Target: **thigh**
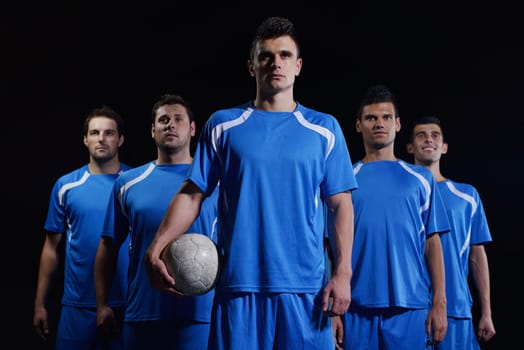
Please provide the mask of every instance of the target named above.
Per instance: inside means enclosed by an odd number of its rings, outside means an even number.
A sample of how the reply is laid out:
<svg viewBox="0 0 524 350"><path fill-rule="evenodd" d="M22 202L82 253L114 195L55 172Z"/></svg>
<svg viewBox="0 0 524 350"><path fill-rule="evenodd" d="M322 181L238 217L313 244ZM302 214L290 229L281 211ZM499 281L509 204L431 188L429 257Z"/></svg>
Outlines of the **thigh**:
<svg viewBox="0 0 524 350"><path fill-rule="evenodd" d="M178 323L176 326L176 338L177 350L207 350L208 344L210 327L210 323L198 322L189 321L189 322Z"/></svg>
<svg viewBox="0 0 524 350"><path fill-rule="evenodd" d="M121 329L112 339L107 339L98 331L96 323L96 308L79 308L67 306L62 306L56 340L56 350L68 350L72 349L77 350L123 350L122 334ZM122 325L121 319L123 311L120 309L115 309L114 311L120 326Z"/></svg>
<svg viewBox="0 0 524 350"><path fill-rule="evenodd" d="M282 293L278 295L278 305L276 317L275 340L274 339L273 349L286 350L314 350L335 349L334 338L331 325L331 319L325 315L319 304L315 303L316 294L306 293Z"/></svg>
<svg viewBox="0 0 524 350"><path fill-rule="evenodd" d="M123 332L123 341L125 350L142 350L146 349L157 350L170 350L174 349L181 350L206 350L208 345L209 327L210 323L194 322L158 321L145 321L143 322L125 322Z"/></svg>
<svg viewBox="0 0 524 350"><path fill-rule="evenodd" d="M350 350L373 349L379 349L379 328L381 320L381 313L372 309L358 307L356 304L352 303L349 309L342 318L344 329L343 350Z"/></svg>
<svg viewBox="0 0 524 350"><path fill-rule="evenodd" d="M454 350L458 349L465 350L479 350L480 348L475 332L472 319L456 318L448 317L448 330L442 342L435 346L435 350Z"/></svg>
<svg viewBox="0 0 524 350"><path fill-rule="evenodd" d="M274 337L276 310L275 294L247 293L224 293L216 291L211 323L209 339L209 350L242 349L273 350L272 346Z"/></svg>
<svg viewBox="0 0 524 350"><path fill-rule="evenodd" d="M383 317L380 331L382 348L387 350L410 349L425 349L427 339L425 327L425 323L428 312L426 309L400 309L396 308L385 312Z"/></svg>
<svg viewBox="0 0 524 350"><path fill-rule="evenodd" d="M96 316L96 309L71 307L63 305L61 309L60 317L58 325L56 340L56 350L63 350L76 349L74 350L94 349L97 339Z"/></svg>
<svg viewBox="0 0 524 350"><path fill-rule="evenodd" d="M135 350L150 349L161 350L171 348L175 345L173 335L174 331L169 332L168 322L148 321L142 322L124 322L123 334L124 350Z"/></svg>

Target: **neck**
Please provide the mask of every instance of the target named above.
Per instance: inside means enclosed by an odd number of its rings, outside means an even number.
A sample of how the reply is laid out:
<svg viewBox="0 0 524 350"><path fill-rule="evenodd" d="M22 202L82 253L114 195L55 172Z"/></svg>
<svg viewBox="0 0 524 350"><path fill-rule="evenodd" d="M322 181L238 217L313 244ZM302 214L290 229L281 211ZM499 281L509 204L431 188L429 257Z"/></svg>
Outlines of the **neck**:
<svg viewBox="0 0 524 350"><path fill-rule="evenodd" d="M424 167L431 171L431 172L433 176L437 182L442 182L446 180L446 179L441 173L439 163L438 161L434 162L432 162L429 164L422 163L418 161L415 161L415 163Z"/></svg>
<svg viewBox="0 0 524 350"><path fill-rule="evenodd" d="M294 100L293 96L292 89L288 89L271 95L265 96L260 93L257 93L257 97L254 101L254 105L256 109L273 112L292 112L297 108L297 104Z"/></svg>
<svg viewBox="0 0 524 350"><path fill-rule="evenodd" d="M98 161L94 159L90 159L90 161L88 165L90 173L93 174L113 174L117 173L120 169L120 163L118 159L119 158L112 158L112 159L104 161Z"/></svg>
<svg viewBox="0 0 524 350"><path fill-rule="evenodd" d="M192 160L189 150L180 151L171 153L160 150L157 150L158 156L155 163L159 164L191 164Z"/></svg>
<svg viewBox="0 0 524 350"><path fill-rule="evenodd" d="M362 162L383 161L397 161L398 159L395 155L392 147L385 147L387 148L375 149L370 149L366 148L366 153L363 159L362 158Z"/></svg>

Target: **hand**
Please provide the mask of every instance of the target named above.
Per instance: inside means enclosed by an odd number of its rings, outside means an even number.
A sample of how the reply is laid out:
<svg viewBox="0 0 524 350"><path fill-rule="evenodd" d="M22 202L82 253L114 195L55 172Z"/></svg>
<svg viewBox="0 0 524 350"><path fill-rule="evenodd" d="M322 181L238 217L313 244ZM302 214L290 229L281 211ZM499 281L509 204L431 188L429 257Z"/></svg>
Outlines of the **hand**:
<svg viewBox="0 0 524 350"><path fill-rule="evenodd" d="M343 274L335 274L324 288L322 306L325 313L329 316L341 316L348 310L351 300L350 277Z"/></svg>
<svg viewBox="0 0 524 350"><path fill-rule="evenodd" d="M164 261L160 257L160 255L154 253L151 246L146 252L144 261L149 278L151 283L153 287L161 290L168 293L178 296L183 296L184 294L179 292L174 288L175 282L174 277L170 275L168 271Z"/></svg>
<svg viewBox="0 0 524 350"><path fill-rule="evenodd" d="M97 308L97 327L101 332L101 333L105 339L110 339L119 333L119 325L112 308L106 305Z"/></svg>
<svg viewBox="0 0 524 350"><path fill-rule="evenodd" d="M481 317L479 323L478 330L478 334L477 334L479 341L484 342L485 342L491 339L496 333L491 317Z"/></svg>
<svg viewBox="0 0 524 350"><path fill-rule="evenodd" d="M344 335L343 322L341 317L339 316L336 316L332 317L332 324L333 332L335 343L335 349L338 350L343 350L342 344L343 342Z"/></svg>
<svg viewBox="0 0 524 350"><path fill-rule="evenodd" d="M434 345L442 341L446 335L448 326L447 319L446 302L441 303L433 304L429 312L428 316L426 320L426 333L432 344L427 345Z"/></svg>
<svg viewBox="0 0 524 350"><path fill-rule="evenodd" d="M37 334L41 339L45 341L49 338L49 334L48 315L47 309L43 306L35 306L33 322L33 326Z"/></svg>

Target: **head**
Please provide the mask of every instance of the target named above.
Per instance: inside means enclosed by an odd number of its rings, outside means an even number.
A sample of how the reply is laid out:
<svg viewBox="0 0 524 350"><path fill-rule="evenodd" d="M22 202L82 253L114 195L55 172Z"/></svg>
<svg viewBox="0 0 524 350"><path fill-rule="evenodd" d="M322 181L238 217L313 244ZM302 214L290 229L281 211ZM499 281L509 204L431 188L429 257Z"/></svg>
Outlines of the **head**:
<svg viewBox="0 0 524 350"><path fill-rule="evenodd" d="M401 128L400 120L397 109L397 105L395 97L388 87L381 85L376 85L368 88L358 108L356 119L356 128L357 132L362 134L363 140L366 148L370 147L374 149L379 149L387 147L393 147L396 134Z"/></svg>
<svg viewBox="0 0 524 350"><path fill-rule="evenodd" d="M119 147L124 143L124 122L121 116L108 106L103 106L92 110L84 120L83 135L83 141L89 152L91 160L99 162L105 162L118 158L118 153Z"/></svg>
<svg viewBox="0 0 524 350"><path fill-rule="evenodd" d="M151 134L160 152L175 153L181 151L190 151L191 138L195 135L195 123L193 113L188 102L179 95L167 94L163 94L153 106L151 115L152 117Z"/></svg>
<svg viewBox="0 0 524 350"><path fill-rule="evenodd" d="M439 162L442 155L447 153L448 145L445 139L441 120L435 116L422 116L415 121L412 128L409 141L407 145L407 151L409 154L413 154L415 164L426 166Z"/></svg>
<svg viewBox="0 0 524 350"><path fill-rule="evenodd" d="M302 60L300 56L300 48L297 31L293 23L289 19L281 17L269 17L262 22L257 29L251 43L250 53L248 63L248 68L251 75L256 78L259 87L265 89L269 92L276 92L286 89L292 88L296 77L300 72L302 64Z"/></svg>

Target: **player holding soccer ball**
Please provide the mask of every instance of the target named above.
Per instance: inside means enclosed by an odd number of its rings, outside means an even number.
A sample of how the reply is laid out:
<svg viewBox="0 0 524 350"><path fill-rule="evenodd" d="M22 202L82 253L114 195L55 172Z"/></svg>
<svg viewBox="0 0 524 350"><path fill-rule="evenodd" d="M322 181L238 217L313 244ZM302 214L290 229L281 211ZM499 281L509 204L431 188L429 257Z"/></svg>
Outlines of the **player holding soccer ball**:
<svg viewBox="0 0 524 350"><path fill-rule="evenodd" d="M256 80L256 96L252 101L213 113L202 130L192 166L186 181L172 202L146 255L146 261L152 284L166 291L172 291L173 282L161 257L161 252L170 241L187 231L198 213L203 201L220 183L218 209L218 244L224 257L221 277L215 290L209 349L250 349L254 350L295 349L322 350L334 348L330 315L345 313L350 303L351 256L353 236L353 212L351 193L357 187L345 138L336 117L306 107L295 100L293 92L294 82L303 67L295 25L285 18L271 17L262 22L253 38L248 65L249 72ZM327 203L334 256L333 275L325 286L323 280L325 273L323 200Z"/></svg>
<svg viewBox="0 0 524 350"><path fill-rule="evenodd" d="M130 232L131 239L128 301L126 306L123 332L124 346L126 350L161 349L197 350L206 349L209 332L211 307L214 291L197 297L177 297L163 292L151 286L144 264L145 252L152 240L170 201L180 186L191 164L190 143L196 128L192 110L188 104L182 97L175 95L164 95L153 105L152 114L151 135L157 147L158 158L121 175L116 181L108 207L106 220L95 263L95 275L99 326L110 331L113 323L113 313L107 302L107 297L111 284L115 263L115 253ZM215 190L204 202L198 218L190 228L191 232L205 233L214 239L214 223L216 219L217 192Z"/></svg>

